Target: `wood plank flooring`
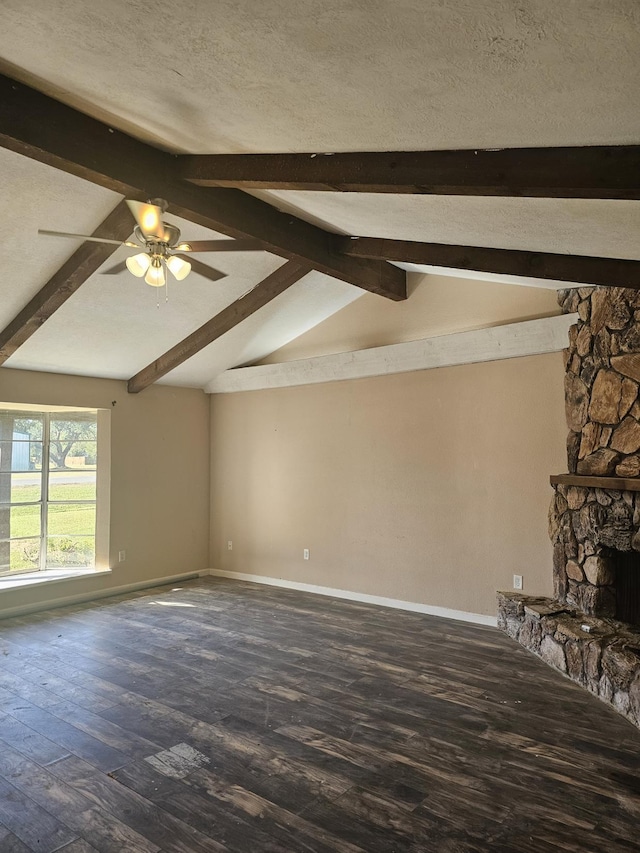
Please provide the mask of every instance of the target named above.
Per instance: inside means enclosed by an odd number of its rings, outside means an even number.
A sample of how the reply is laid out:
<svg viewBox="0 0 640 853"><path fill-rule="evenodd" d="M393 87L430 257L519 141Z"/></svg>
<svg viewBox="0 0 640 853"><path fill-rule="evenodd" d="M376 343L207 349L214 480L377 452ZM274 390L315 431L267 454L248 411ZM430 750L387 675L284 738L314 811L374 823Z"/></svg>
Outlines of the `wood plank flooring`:
<svg viewBox="0 0 640 853"><path fill-rule="evenodd" d="M494 629L263 586L205 578L176 588L168 587L0 622L0 853L82 853L128 851L139 853L466 853L627 853L640 850L640 733L624 719ZM198 752L201 764L179 779L165 773L163 761L146 759L178 745L186 756Z"/></svg>

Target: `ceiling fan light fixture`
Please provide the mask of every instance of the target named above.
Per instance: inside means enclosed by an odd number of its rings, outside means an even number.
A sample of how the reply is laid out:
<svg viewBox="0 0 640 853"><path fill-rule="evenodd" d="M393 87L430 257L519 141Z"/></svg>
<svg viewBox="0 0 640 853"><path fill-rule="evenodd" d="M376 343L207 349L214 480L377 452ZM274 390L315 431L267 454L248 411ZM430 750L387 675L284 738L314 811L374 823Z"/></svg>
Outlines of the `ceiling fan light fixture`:
<svg viewBox="0 0 640 853"><path fill-rule="evenodd" d="M163 287L166 283L166 277L160 258L153 258L145 276L145 282L151 286L158 287Z"/></svg>
<svg viewBox="0 0 640 853"><path fill-rule="evenodd" d="M173 254L179 252L241 251L262 248L257 240L202 240L191 243L180 240L181 232L177 226L164 222L163 217L169 205L164 199L153 199L144 202L125 198L124 202L135 219L134 239L124 240L66 232L43 230L37 232L42 234L138 249L139 253L127 258L100 272L110 275L118 275L126 269L136 277L143 278L147 284L156 287L167 286L168 275L167 268L178 281L184 280L192 270L192 265L184 255ZM224 278L225 274L195 259L193 263L199 275L214 281ZM120 214L122 209L119 205L114 212ZM98 228L94 234L102 233Z"/></svg>
<svg viewBox="0 0 640 853"><path fill-rule="evenodd" d="M166 265L170 271L178 281L185 279L191 270L191 264L177 256L172 256L166 259Z"/></svg>
<svg viewBox="0 0 640 853"><path fill-rule="evenodd" d="M142 278L149 269L151 265L151 259L147 253L142 253L126 258L126 265L129 271L136 277Z"/></svg>

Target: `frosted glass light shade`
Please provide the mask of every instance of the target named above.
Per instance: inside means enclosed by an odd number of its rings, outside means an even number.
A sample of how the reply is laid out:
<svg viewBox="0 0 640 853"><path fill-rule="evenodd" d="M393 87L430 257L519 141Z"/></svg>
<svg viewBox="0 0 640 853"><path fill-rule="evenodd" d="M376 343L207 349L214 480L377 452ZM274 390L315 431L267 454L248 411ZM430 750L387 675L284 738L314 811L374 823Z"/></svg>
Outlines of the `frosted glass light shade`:
<svg viewBox="0 0 640 853"><path fill-rule="evenodd" d="M166 262L168 268L178 281L185 279L191 270L191 264L176 256L171 256Z"/></svg>
<svg viewBox="0 0 640 853"><path fill-rule="evenodd" d="M141 253L134 256L128 257L125 262L127 267L132 274L137 277L143 277L151 265L151 261L148 254L144 253Z"/></svg>
<svg viewBox="0 0 640 853"><path fill-rule="evenodd" d="M156 287L161 287L165 285L166 281L165 273L160 260L154 259L149 268L145 276L145 282L150 285Z"/></svg>

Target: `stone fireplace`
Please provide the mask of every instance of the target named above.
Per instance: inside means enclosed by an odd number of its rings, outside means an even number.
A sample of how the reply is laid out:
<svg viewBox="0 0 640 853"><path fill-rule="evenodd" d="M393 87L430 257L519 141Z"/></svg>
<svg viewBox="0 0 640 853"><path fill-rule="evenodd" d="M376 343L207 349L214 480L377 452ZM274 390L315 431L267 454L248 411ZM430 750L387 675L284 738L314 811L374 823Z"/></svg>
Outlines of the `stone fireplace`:
<svg viewBox="0 0 640 853"><path fill-rule="evenodd" d="M553 545L554 599L534 598L511 592L498 593L498 625L523 645L612 705L640 727L640 290L597 287L558 291L563 312L577 314L577 322L571 328L565 358L565 402L568 429L567 450L567 473L550 476L554 492L549 515L549 532Z"/></svg>

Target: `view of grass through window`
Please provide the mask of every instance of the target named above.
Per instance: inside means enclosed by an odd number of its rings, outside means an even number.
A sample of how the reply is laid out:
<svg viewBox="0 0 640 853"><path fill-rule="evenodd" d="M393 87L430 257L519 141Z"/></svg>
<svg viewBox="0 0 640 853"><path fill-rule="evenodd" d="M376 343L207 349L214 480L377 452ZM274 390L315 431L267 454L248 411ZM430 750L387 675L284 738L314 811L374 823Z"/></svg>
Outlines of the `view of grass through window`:
<svg viewBox="0 0 640 853"><path fill-rule="evenodd" d="M85 567L95 565L97 433L96 411L79 411L58 413L40 412L22 412L0 409L0 574L60 567Z"/></svg>

